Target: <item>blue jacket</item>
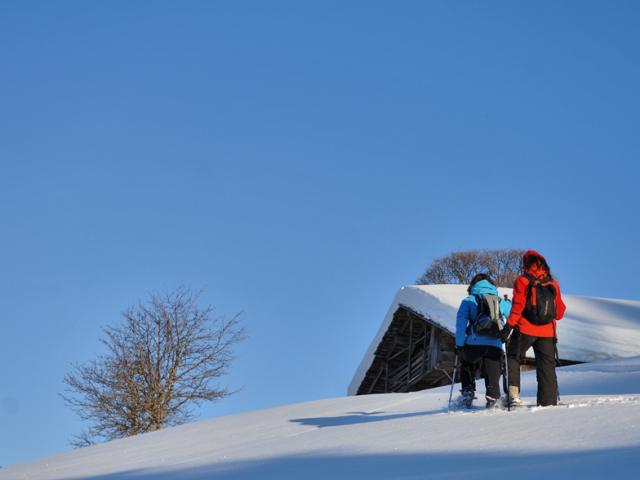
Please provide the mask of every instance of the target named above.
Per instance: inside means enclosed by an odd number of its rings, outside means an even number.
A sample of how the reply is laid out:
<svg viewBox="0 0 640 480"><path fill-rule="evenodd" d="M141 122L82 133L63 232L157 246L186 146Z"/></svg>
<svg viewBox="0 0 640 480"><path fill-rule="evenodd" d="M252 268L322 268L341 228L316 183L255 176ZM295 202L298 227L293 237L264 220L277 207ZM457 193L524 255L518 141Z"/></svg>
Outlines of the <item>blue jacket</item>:
<svg viewBox="0 0 640 480"><path fill-rule="evenodd" d="M470 296L466 297L462 302L457 313L456 328L456 346L461 347L465 345L473 345L494 346L502 349L502 344L501 339L479 335L472 331L467 334L467 328L472 320L476 318L478 306L474 295L489 294L499 295L496 287L486 280L482 280L473 285L470 292ZM505 318L508 318L511 308L511 303L501 299L500 304L500 309Z"/></svg>

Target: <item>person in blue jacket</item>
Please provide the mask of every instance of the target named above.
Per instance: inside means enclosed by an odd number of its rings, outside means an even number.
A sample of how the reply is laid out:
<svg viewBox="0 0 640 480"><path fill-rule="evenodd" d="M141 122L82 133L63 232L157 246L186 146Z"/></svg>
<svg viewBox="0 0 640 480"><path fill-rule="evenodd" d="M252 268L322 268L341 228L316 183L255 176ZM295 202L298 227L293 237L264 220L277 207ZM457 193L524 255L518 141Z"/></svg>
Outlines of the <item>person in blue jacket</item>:
<svg viewBox="0 0 640 480"><path fill-rule="evenodd" d="M470 407L475 396L475 379L478 369L482 367L482 375L485 381L486 393L486 404L487 408L493 407L500 396L500 378L503 352L502 343L500 336L480 334L476 331L476 322L478 318L478 296L486 294L495 295L500 302L498 306L503 317L507 318L511 309L511 303L500 299L495 283L488 274L477 274L472 280L468 289L469 296L462 301L457 313L456 330L456 353L462 358L461 375L461 383L462 405Z"/></svg>

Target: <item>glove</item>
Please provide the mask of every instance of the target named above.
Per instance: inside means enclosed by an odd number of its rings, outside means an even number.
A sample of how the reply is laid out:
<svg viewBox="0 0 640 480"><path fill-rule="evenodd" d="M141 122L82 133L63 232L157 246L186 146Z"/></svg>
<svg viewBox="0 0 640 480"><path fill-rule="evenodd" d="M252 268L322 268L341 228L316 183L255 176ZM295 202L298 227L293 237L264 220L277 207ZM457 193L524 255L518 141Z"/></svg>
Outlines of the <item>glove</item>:
<svg viewBox="0 0 640 480"><path fill-rule="evenodd" d="M514 327L509 324L506 324L500 332L502 342L504 343L508 342L514 328Z"/></svg>

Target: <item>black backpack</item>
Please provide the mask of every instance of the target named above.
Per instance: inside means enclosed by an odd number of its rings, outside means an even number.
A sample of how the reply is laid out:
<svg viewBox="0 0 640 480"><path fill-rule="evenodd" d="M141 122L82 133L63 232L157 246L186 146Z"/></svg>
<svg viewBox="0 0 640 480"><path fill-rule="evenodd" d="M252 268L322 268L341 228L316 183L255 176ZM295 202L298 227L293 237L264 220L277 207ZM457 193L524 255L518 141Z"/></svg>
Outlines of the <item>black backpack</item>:
<svg viewBox="0 0 640 480"><path fill-rule="evenodd" d="M555 319L557 311L556 308L556 288L551 276L540 279L526 273L525 277L529 280L529 284L527 288L526 305L522 315L531 323L535 325L545 325L550 323Z"/></svg>
<svg viewBox="0 0 640 480"><path fill-rule="evenodd" d="M500 332L504 325L503 316L500 310L500 299L497 295L489 294L484 294L480 295L474 295L477 305L477 315L471 322L471 328L476 334L489 337L500 338Z"/></svg>

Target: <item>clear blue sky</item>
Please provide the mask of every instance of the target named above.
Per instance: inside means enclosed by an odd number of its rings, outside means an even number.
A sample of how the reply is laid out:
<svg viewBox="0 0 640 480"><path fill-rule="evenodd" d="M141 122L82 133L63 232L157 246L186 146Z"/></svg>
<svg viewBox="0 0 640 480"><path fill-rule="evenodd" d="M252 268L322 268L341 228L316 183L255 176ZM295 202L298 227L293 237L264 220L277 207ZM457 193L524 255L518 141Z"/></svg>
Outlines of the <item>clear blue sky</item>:
<svg viewBox="0 0 640 480"><path fill-rule="evenodd" d="M69 438L83 427L59 397L71 361L86 361L99 353L101 326L119 321L119 312L151 291L184 284L204 289L203 301L227 316L242 311L250 338L241 346L229 383L244 390L226 400L201 408L199 418L344 394L355 368L376 331L397 288L413 282L432 259L457 249L507 247L534 248L546 254L567 293L639 299L637 247L640 243L638 188L640 177L640 3L632 1L601 2L286 1L0 1L0 202L1 224L0 466L67 450Z"/></svg>

